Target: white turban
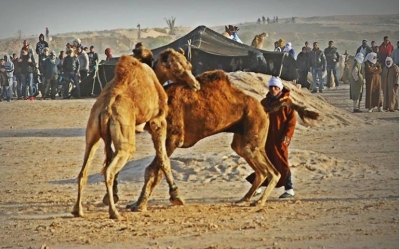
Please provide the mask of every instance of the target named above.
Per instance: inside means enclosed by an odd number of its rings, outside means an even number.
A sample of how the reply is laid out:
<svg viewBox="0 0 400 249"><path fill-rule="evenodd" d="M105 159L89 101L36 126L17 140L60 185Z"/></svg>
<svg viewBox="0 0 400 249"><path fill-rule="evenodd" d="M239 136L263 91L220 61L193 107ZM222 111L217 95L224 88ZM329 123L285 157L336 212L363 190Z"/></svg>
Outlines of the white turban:
<svg viewBox="0 0 400 249"><path fill-rule="evenodd" d="M355 60L359 63L363 63L364 59L364 55L361 53L357 53L356 57L355 55Z"/></svg>
<svg viewBox="0 0 400 249"><path fill-rule="evenodd" d="M385 61L385 63L386 67L390 68L393 64L393 59L391 57L387 57ZM388 60L390 62L388 66Z"/></svg>
<svg viewBox="0 0 400 249"><path fill-rule="evenodd" d="M377 60L377 54L375 52L371 52L365 57L365 61L369 61L373 64L376 64Z"/></svg>
<svg viewBox="0 0 400 249"><path fill-rule="evenodd" d="M292 48L292 43L291 42L287 42L285 46L283 51L285 52L289 52Z"/></svg>
<svg viewBox="0 0 400 249"><path fill-rule="evenodd" d="M271 77L271 79L269 81L269 87L274 86L278 87L280 90L280 92L283 88L283 85L280 78L278 77Z"/></svg>

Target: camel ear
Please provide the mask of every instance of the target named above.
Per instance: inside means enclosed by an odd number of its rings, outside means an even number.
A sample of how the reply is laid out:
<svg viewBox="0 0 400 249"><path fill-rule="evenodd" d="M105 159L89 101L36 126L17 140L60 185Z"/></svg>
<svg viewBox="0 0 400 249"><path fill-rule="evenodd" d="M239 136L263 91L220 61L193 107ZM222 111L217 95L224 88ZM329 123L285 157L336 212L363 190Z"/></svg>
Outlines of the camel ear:
<svg viewBox="0 0 400 249"><path fill-rule="evenodd" d="M225 32L229 33L229 29L228 26L225 25Z"/></svg>
<svg viewBox="0 0 400 249"><path fill-rule="evenodd" d="M185 53L185 51L180 47L177 52L181 53L183 56Z"/></svg>

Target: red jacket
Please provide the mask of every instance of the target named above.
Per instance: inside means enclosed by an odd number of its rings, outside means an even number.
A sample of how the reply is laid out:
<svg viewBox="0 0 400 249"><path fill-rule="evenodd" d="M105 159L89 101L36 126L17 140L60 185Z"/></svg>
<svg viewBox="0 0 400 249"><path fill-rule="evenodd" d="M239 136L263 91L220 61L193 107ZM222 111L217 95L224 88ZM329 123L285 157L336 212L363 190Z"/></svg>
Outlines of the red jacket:
<svg viewBox="0 0 400 249"><path fill-rule="evenodd" d="M380 45L379 49L379 53L378 57L381 64L384 65L385 61L387 57L391 57L393 51L393 47L389 40L389 42L386 46L384 42Z"/></svg>

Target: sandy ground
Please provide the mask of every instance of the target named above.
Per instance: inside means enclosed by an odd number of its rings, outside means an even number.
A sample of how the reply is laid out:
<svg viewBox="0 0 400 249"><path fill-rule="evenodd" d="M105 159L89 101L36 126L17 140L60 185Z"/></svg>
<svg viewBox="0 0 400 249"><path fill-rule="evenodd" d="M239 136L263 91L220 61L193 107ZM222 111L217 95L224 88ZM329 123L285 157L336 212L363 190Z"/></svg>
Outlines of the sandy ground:
<svg viewBox="0 0 400 249"><path fill-rule="evenodd" d="M148 133L137 134L137 152L121 172L120 201L116 206L125 219L121 221L108 220L107 208L101 202L106 189L100 171L103 158L102 144L96 155L84 196L85 218L73 218L70 213L76 198L77 189L76 178L80 169L84 153L86 121L94 99L42 101L16 101L0 103L0 144L1 166L0 187L2 192L0 205L0 248L39 248L44 245L55 248L283 248L399 248L399 112L393 112L351 114L351 102L348 98L348 85L342 85L340 89L312 95L306 90L298 90L291 86L294 100L320 112L323 118L309 127L299 122L290 149L290 161L293 173L296 198L289 200L279 200L278 196L283 192L282 188L273 191L265 207L258 208L233 204L244 195L250 186L244 179L252 169L230 149L231 134L220 134L204 139L190 149L178 149L171 157L174 177L188 205L182 206L170 206L166 181L162 181L151 198L148 212L138 213L126 210L125 205L137 199L143 183L143 171L155 154ZM231 73L233 83L259 99L264 95L266 76L249 73Z"/></svg>

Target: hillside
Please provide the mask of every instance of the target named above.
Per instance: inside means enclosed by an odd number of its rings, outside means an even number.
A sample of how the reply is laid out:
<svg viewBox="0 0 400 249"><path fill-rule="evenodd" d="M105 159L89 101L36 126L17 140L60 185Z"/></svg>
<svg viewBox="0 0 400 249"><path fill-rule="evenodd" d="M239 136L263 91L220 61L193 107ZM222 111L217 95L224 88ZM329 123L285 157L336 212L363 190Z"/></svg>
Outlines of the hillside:
<svg viewBox="0 0 400 249"><path fill-rule="evenodd" d="M383 40L383 36L388 35L391 39L392 43L395 44L399 36L399 15L378 15L374 16L366 15L361 15L357 16L337 16L296 18L295 23L291 23L289 19L280 19L278 23L262 25L258 25L254 22L239 23L234 25L240 27L239 34L242 41L246 44L251 44L254 35L264 32L269 33L264 45L264 50L273 50L273 42L281 38L291 42L296 53L300 52L301 48L306 40L310 42L318 41L321 48L325 48L329 40L333 40L340 53L344 53L347 49L352 55L360 44L362 39L375 40L379 45ZM64 49L65 44L70 40L74 38L80 38L85 46L94 45L102 60L104 57L104 49L111 46L114 55L117 56L124 53L131 53L132 48L136 42L141 41L145 42L149 48L155 48L167 44L191 31L197 27L176 27L176 35L168 35L168 28L157 28L141 30L141 39L138 39L138 29L121 29L72 33L56 34L50 38L50 47L57 52ZM0 53L3 54L17 52L20 48L22 44L22 40L28 39L34 47L39 38L35 37L22 37L21 39L11 38L0 40ZM214 26L209 28L221 33L224 31L224 26Z"/></svg>

